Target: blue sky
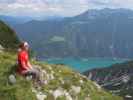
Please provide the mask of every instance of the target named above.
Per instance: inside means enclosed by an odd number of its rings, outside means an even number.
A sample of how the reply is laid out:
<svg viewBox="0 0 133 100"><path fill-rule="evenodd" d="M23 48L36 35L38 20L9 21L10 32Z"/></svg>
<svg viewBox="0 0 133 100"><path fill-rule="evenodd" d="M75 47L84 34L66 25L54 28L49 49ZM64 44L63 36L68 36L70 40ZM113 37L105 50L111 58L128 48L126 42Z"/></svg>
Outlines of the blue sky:
<svg viewBox="0 0 133 100"><path fill-rule="evenodd" d="M74 16L84 12L89 9L94 9L109 8L126 8L133 9L133 0L0 0L0 14L16 16L28 16L41 17L57 15L62 16Z"/></svg>

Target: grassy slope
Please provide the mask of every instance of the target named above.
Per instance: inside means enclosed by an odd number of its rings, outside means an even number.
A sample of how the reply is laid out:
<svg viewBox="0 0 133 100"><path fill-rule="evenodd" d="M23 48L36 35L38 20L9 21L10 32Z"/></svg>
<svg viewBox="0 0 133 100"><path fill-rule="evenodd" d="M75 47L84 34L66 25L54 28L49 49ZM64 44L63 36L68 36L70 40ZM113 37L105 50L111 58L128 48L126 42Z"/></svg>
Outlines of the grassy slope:
<svg viewBox="0 0 133 100"><path fill-rule="evenodd" d="M41 91L47 95L47 99L45 100L54 100L51 94L50 95L50 90L54 91L56 89L61 86L64 90L69 91L71 86L73 85L75 86L79 86L81 87L81 91L77 96L71 95L73 98L77 97L78 99L79 100L85 100L85 97L87 97L89 93L89 98L92 100L122 100L121 98L116 96L112 96L111 94L106 92L102 89L98 89L95 84L86 78L82 76L78 73L74 72L70 69L66 67L63 65L54 65L42 64L38 62L32 62L35 64L41 65L44 70L49 74L53 73L54 77L54 79L49 81L48 84L41 88ZM17 76L17 83L14 85L10 85L8 82L8 78L7 78L10 73L12 69L12 67L15 63L16 57L14 54L8 53L0 53L0 100L36 100L36 97L34 93L32 93L32 83L27 81L23 78L19 76ZM57 100L65 100L65 97L61 97L60 99L58 98ZM78 81L83 79L83 83L82 84ZM65 81L64 82L64 84L62 84L61 80ZM74 98L73 100L75 100Z"/></svg>
<svg viewBox="0 0 133 100"><path fill-rule="evenodd" d="M4 23L5 22L0 21L0 44L5 48L6 48L10 49L8 48L12 49L17 48L15 47L19 44L19 40L16 35L16 34L9 26Z"/></svg>

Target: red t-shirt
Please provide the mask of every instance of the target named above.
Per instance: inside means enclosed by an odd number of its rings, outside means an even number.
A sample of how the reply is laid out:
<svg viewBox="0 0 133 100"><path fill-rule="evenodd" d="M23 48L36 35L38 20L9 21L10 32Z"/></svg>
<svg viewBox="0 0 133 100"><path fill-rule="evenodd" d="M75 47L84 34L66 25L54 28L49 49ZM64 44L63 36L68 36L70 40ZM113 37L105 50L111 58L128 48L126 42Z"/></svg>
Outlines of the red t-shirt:
<svg viewBox="0 0 133 100"><path fill-rule="evenodd" d="M24 74L27 70L28 68L28 63L29 59L28 52L24 50L23 50L19 52L18 55L18 71L20 74Z"/></svg>

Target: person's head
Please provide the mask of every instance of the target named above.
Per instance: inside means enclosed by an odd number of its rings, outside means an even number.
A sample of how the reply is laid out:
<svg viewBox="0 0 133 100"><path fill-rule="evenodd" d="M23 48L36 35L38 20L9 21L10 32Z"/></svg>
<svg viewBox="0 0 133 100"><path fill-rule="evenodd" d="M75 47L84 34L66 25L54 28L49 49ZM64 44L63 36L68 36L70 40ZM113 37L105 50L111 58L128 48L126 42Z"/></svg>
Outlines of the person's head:
<svg viewBox="0 0 133 100"><path fill-rule="evenodd" d="M29 49L29 44L26 42L22 42L19 46L19 47L21 50L25 50L28 51Z"/></svg>

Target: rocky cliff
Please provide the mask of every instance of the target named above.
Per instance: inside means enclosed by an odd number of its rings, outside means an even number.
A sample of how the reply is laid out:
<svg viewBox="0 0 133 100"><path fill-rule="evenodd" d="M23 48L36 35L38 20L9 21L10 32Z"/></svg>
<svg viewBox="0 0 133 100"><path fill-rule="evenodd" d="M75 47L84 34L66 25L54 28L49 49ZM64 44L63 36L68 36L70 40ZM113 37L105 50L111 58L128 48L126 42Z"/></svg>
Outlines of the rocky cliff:
<svg viewBox="0 0 133 100"><path fill-rule="evenodd" d="M91 80L96 82L104 88L110 91L115 94L117 94L124 97L125 99L126 100L133 100L133 61L129 61L131 62L128 62L120 64L116 64L107 68L95 69L84 72L84 76L85 75Z"/></svg>

